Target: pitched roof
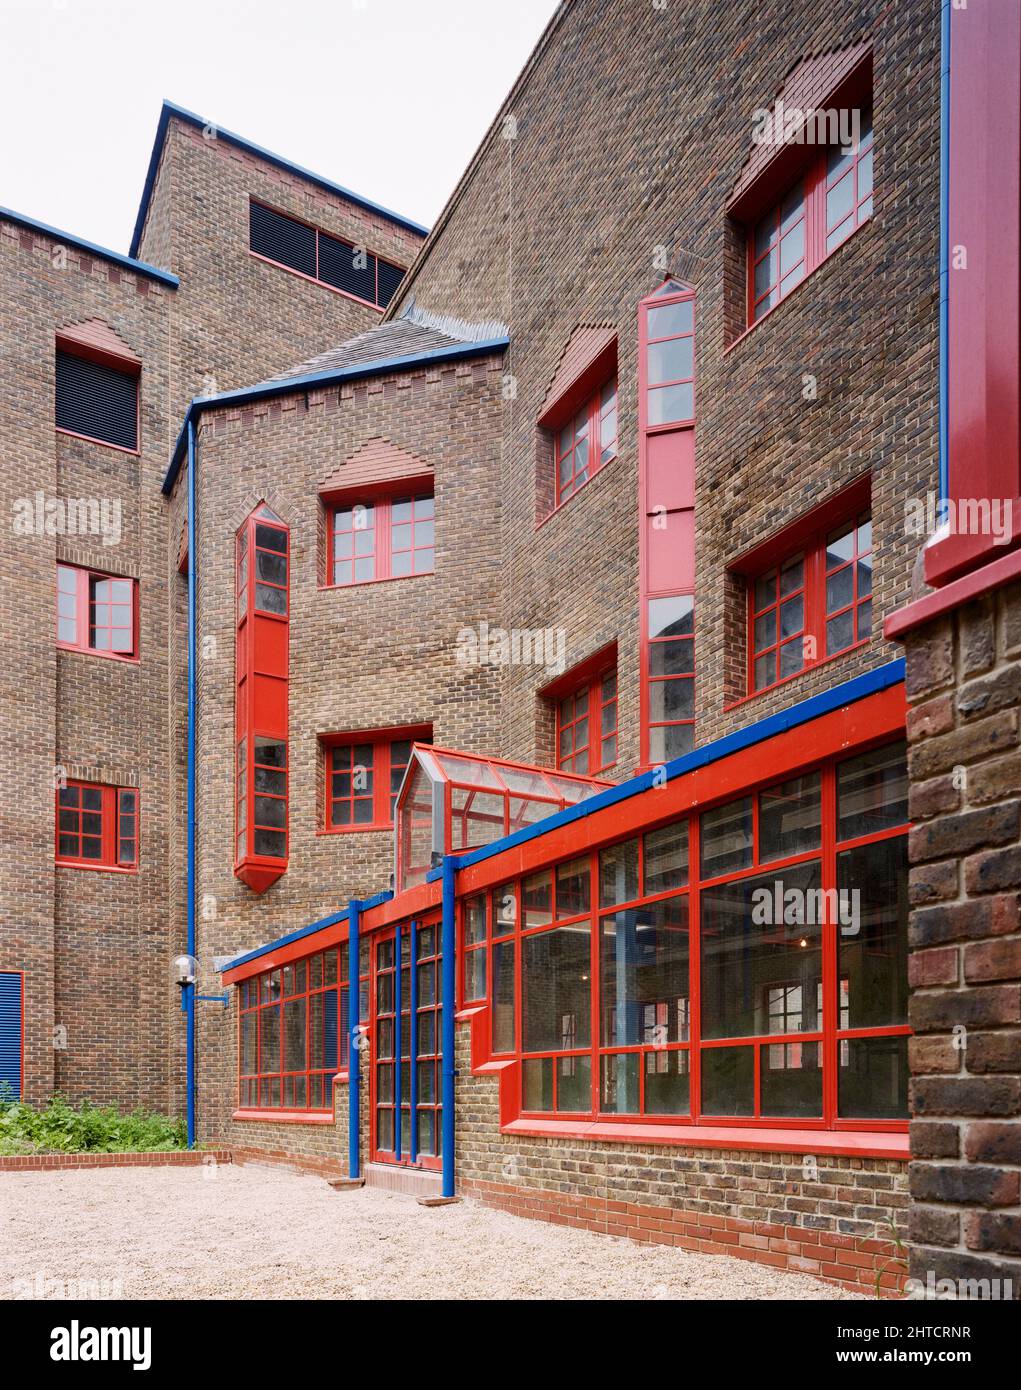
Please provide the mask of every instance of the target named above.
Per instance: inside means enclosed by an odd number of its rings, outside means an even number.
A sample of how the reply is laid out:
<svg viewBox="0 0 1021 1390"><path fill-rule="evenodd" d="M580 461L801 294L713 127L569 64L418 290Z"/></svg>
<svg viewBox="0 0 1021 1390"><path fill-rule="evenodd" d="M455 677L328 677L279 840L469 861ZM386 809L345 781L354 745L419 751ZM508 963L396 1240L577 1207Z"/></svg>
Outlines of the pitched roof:
<svg viewBox="0 0 1021 1390"><path fill-rule="evenodd" d="M216 125L216 138L256 156L269 164L293 174L332 194L338 195L371 212L376 213L424 237L428 235L429 229L346 188L263 148L245 138ZM175 118L199 129L205 129L212 124L193 113L164 99L161 111L131 243L130 256L137 256L159 167L170 119Z"/></svg>
<svg viewBox="0 0 1021 1390"><path fill-rule="evenodd" d="M342 343L272 377L271 381L282 381L382 359L407 356L426 351L454 346L468 341L401 318L392 322L380 324Z"/></svg>

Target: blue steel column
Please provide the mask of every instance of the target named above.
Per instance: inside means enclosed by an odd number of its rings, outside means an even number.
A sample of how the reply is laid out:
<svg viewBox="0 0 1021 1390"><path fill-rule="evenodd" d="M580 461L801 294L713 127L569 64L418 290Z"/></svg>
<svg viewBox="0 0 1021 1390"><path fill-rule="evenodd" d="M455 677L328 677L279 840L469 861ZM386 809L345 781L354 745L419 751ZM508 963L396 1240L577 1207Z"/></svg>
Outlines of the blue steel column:
<svg viewBox="0 0 1021 1390"><path fill-rule="evenodd" d="M409 948L410 953L409 996L409 1100L410 1122L409 1161L412 1165L417 1163L418 1154L417 1133L417 1112L418 1096L417 1073L417 1020L418 998L417 975L417 945L418 923L413 920L410 924L409 933L410 937Z"/></svg>
<svg viewBox="0 0 1021 1390"><path fill-rule="evenodd" d="M442 1197L454 1197L455 1143L455 1016L455 917L457 856L445 855L443 860L442 881L442 975L443 989L442 1012Z"/></svg>
<svg viewBox="0 0 1021 1390"><path fill-rule="evenodd" d="M349 1148L348 1165L348 1179L360 1178L360 1100L361 1090L360 1067L360 973L359 969L360 917L361 903L357 900L350 900L348 907L349 939L349 1051L348 1084L349 1106L348 1141Z"/></svg>
<svg viewBox="0 0 1021 1390"><path fill-rule="evenodd" d="M394 1151L395 1161L400 1162L402 1156L401 1133L401 1108L402 1104L401 1063L402 990L401 983L402 970L401 957L401 928L399 923L395 930L394 943L395 970L394 989L394 1010L395 1018L393 1054L395 1071L394 1080L395 1118Z"/></svg>
<svg viewBox="0 0 1021 1390"><path fill-rule="evenodd" d="M188 533L188 719L187 742L187 954L194 959L196 952L196 725L197 703L197 582L198 556L196 538L196 449L194 424L189 418L187 439L188 449L187 523ZM195 984L184 986L182 1004L186 1014L186 1090L188 1147L193 1149L195 1142Z"/></svg>

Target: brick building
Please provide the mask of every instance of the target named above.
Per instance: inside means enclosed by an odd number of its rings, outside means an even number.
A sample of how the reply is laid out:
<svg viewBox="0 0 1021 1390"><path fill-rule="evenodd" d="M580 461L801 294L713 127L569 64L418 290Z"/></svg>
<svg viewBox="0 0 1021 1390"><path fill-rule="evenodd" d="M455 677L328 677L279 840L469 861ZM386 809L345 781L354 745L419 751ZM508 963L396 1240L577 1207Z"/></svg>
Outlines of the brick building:
<svg viewBox="0 0 1021 1390"><path fill-rule="evenodd" d="M176 108L165 107L128 259L3 214L3 299L21 326L4 366L18 496L120 498L120 542L17 533L3 548L20 600L10 636L27 657L5 674L15 777L1 978L24 1015L23 1088L187 1108L197 1139L427 1195L461 1191L513 1210L893 1289L902 1277L893 1240L911 1232L915 1276L1007 1278L1016 1273L1018 1205L1016 637L1010 591L918 618L988 555L953 555L925 595L912 509L940 489L940 27L926 5L866 3L837 14L797 0L751 32L737 7L572 3L560 7L430 233ZM778 137L783 111L810 113L807 139ZM196 961L179 1006L169 964L181 952ZM949 774L977 762L964 793Z"/></svg>

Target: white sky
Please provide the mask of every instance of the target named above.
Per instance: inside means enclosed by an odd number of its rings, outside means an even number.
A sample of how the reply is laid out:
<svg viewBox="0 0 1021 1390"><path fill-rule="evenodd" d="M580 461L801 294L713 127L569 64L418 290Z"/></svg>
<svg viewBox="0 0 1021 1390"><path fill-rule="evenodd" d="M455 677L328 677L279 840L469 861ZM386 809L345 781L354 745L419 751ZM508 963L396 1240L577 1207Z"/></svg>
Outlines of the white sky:
<svg viewBox="0 0 1021 1390"><path fill-rule="evenodd" d="M555 8L553 0L293 0L46 0L0 0L0 205L115 250L127 252L161 105L164 98L397 212L430 226L436 217Z"/></svg>

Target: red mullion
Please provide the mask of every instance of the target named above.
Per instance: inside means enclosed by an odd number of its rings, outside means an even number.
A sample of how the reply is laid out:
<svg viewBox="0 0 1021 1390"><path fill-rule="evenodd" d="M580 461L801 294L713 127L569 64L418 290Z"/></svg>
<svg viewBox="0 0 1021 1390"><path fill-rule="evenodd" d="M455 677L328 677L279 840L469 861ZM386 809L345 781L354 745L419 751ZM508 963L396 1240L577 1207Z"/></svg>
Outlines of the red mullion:
<svg viewBox="0 0 1021 1390"><path fill-rule="evenodd" d="M598 852L591 852L589 865L590 877L590 1054L590 1114L594 1116L599 1113L600 1085L600 1056L599 1051L601 1039L600 988L600 946L599 887ZM594 680L593 689L599 683Z"/></svg>
<svg viewBox="0 0 1021 1390"><path fill-rule="evenodd" d="M837 1117L838 1051L837 1035L839 1022L838 976L839 958L836 921L826 921L822 935L822 1081L823 1121L830 1128ZM821 768L821 822L822 838L821 883L824 893L837 887L836 850L836 765L832 760ZM827 895L823 900L829 904L830 899Z"/></svg>
<svg viewBox="0 0 1021 1390"><path fill-rule="evenodd" d="M805 634L813 637L814 653L811 659L803 661L803 669L817 664L825 659L826 638L825 585L825 543L817 536L805 548L805 600L806 616Z"/></svg>
<svg viewBox="0 0 1021 1390"><path fill-rule="evenodd" d="M392 503L390 498L378 498L374 503L375 535L375 575L377 579L391 577L392 563L391 536L391 511Z"/></svg>
<svg viewBox="0 0 1021 1390"><path fill-rule="evenodd" d="M805 258L804 279L813 272L825 258L826 218L825 214L826 190L826 159L824 154L809 168L804 177L805 195Z"/></svg>
<svg viewBox="0 0 1021 1390"><path fill-rule="evenodd" d="M90 571L86 569L77 569L77 607L78 621L76 645L82 650L88 652L90 648L91 629L90 624Z"/></svg>
<svg viewBox="0 0 1021 1390"><path fill-rule="evenodd" d="M700 816L692 815L689 822L688 874L689 926L689 1109L691 1122L697 1123L701 1116L701 1020L700 1005L701 983L700 930Z"/></svg>
<svg viewBox="0 0 1021 1390"><path fill-rule="evenodd" d="M383 825L389 820L390 752L391 745L384 740L372 741L373 787L373 820L375 825Z"/></svg>

